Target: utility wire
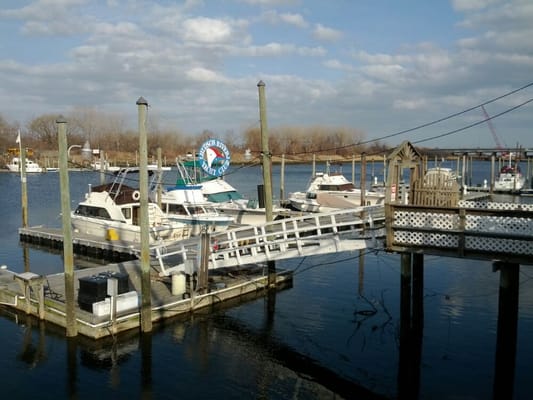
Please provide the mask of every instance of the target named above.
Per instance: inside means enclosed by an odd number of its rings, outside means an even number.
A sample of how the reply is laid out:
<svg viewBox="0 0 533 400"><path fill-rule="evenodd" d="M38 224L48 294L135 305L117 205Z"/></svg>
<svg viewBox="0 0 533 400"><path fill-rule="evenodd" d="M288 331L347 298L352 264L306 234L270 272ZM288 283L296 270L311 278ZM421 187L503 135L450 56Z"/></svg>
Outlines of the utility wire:
<svg viewBox="0 0 533 400"><path fill-rule="evenodd" d="M418 140L412 143L420 143L451 135L484 123L500 116L515 110L533 101L533 98L522 103L494 115L466 126L441 134L427 138Z"/></svg>
<svg viewBox="0 0 533 400"><path fill-rule="evenodd" d="M479 104L463 110L429 122L397 132L377 138L350 144L333 148L323 149L311 152L324 152L348 148L367 144L394 137L434 125L467 113L476 109L514 94L533 86L533 81L521 87L508 92ZM527 101L490 117L456 130L417 141L412 143L418 143L450 135L486 122L523 106L533 101L533 98ZM293 155L311 153L307 151Z"/></svg>

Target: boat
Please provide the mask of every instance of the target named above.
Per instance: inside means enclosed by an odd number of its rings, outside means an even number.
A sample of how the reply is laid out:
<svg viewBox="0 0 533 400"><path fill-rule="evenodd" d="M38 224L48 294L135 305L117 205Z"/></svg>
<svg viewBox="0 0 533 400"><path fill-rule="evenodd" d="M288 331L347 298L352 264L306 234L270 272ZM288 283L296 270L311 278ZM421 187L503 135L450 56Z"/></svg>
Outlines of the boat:
<svg viewBox="0 0 533 400"><path fill-rule="evenodd" d="M523 188L526 181L525 176L521 172L520 168L517 163L513 164L511 154L509 157L509 162L501 168L497 178L494 183L494 191L499 192L520 192Z"/></svg>
<svg viewBox="0 0 533 400"><path fill-rule="evenodd" d="M161 204L162 211L166 213L169 219L179 221L190 226L191 230L191 236L196 236L204 231L209 233L222 232L235 222L233 217L219 213L212 203L205 200L202 191L202 186L188 183L165 188L161 187L161 192L159 193L157 181L160 179L155 175L150 185L150 197L152 201ZM161 195L161 201L159 202L159 194Z"/></svg>
<svg viewBox="0 0 533 400"><path fill-rule="evenodd" d="M140 193L138 189L125 184L128 174L138 173L139 168L123 168L114 173L115 177L113 181L94 187L90 185L84 200L80 202L75 210L71 212L71 223L75 231L109 240L119 240L132 243L141 243L140 220ZM150 244L182 240L190 237L190 229L187 224L168 218L156 203L148 202L149 238Z"/></svg>
<svg viewBox="0 0 533 400"><path fill-rule="evenodd" d="M259 201L255 199L246 199L236 188L226 181L223 177L210 175L202 169L200 159L194 159L192 155L184 159L177 159L177 168L180 172L175 186L191 184L201 186L201 191L205 200L211 203L215 208L219 214L228 216L232 218L236 224L249 225L257 225L266 222L266 212L265 208L260 206ZM273 205L272 214L273 220L284 218L292 211L280 206Z"/></svg>
<svg viewBox="0 0 533 400"><path fill-rule="evenodd" d="M25 161L25 172L28 173L40 173L44 171L44 170L39 164L28 158L26 158ZM19 157L13 157L10 163L6 164L7 169L11 172L20 172L20 169L21 161Z"/></svg>
<svg viewBox="0 0 533 400"><path fill-rule="evenodd" d="M305 191L294 192L289 194L288 199L292 208L305 212L327 212L342 209L353 208L361 206L361 190L358 188L340 172L329 173L329 167L327 172L317 172L312 178ZM365 190L365 206L374 205L384 205L385 195L383 191L371 190Z"/></svg>
<svg viewBox="0 0 533 400"><path fill-rule="evenodd" d="M118 171L122 168L118 166L111 166L107 160L103 162L103 168L102 167L102 162L98 160L94 160L90 165L92 169L98 171L102 170L102 169L107 172L116 172Z"/></svg>

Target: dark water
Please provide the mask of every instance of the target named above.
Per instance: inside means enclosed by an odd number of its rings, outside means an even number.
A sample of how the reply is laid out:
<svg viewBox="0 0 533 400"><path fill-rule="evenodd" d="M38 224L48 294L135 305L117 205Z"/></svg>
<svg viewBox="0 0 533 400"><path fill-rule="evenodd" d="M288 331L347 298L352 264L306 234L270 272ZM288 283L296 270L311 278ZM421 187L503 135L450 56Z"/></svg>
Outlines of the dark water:
<svg viewBox="0 0 533 400"><path fill-rule="evenodd" d="M407 356L414 361L414 376L405 378L405 365L400 366L400 351L407 347L400 339L400 261L398 255L379 252L354 252L278 262L277 267L295 270L293 287L269 297L242 300L230 307L156 325L152 335L139 335L136 330L112 340L92 341L81 338L66 340L60 330L4 310L0 315L0 368L5 398L61 399L65 398L98 399L190 399L271 399L398 398L399 378L418 389L412 392L421 399L494 399L495 363L499 276L488 262L432 257L425 257L424 318L419 362L414 353ZM61 272L61 257L32 247L25 253L18 241L17 229L20 225L20 181L16 174L1 173L0 178L0 206L3 228L0 232L0 263L21 272L26 261L36 273ZM506 390L505 398L531 399L531 360L533 356L533 270L522 266L520 274L519 317L515 369L512 383ZM28 176L29 225L61 226L58 173ZM260 168L235 168L227 179L250 197L256 197L256 185L262 181ZM99 174L91 172L70 173L72 207L82 198L88 183L98 184ZM310 176L310 166L287 166L285 180L286 192L304 189ZM279 170L274 169L274 195L279 198ZM476 171L480 182L489 175L481 165ZM381 167L377 165L367 173L382 177ZM342 171L350 178L352 166L347 164ZM76 258L77 266L86 266L89 261Z"/></svg>

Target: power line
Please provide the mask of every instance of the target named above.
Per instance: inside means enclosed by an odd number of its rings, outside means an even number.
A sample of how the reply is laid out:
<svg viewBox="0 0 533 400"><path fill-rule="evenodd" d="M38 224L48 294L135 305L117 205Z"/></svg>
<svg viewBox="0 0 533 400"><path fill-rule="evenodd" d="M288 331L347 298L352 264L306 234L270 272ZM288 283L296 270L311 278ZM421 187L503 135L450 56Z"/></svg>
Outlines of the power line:
<svg viewBox="0 0 533 400"><path fill-rule="evenodd" d="M527 84L481 103L458 112L446 116L417 126L393 133L377 138L350 144L333 148L322 149L312 152L324 152L343 149L367 144L394 137L428 127L464 114L519 92L533 86L533 81ZM495 115L477 122L458 129L414 142L412 143L419 143L447 136L451 135L489 121L523 106L533 101L533 99L529 100ZM306 152L296 153L297 154L306 154L311 152L307 151Z"/></svg>
<svg viewBox="0 0 533 400"><path fill-rule="evenodd" d="M484 123L500 116L515 110L533 101L533 98L522 103L501 112L490 117L463 127L441 134L427 138L411 142L413 143L420 143L432 140L451 135Z"/></svg>

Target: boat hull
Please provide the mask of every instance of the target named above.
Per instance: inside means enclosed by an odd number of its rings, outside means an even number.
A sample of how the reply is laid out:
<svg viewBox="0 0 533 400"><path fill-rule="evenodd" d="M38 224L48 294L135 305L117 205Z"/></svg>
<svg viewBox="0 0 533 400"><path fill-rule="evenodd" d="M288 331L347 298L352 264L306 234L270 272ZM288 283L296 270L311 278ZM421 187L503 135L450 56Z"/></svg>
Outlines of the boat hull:
<svg viewBox="0 0 533 400"><path fill-rule="evenodd" d="M141 234L139 226L127 224L123 222L100 219L77 215L73 213L71 216L71 223L74 230L81 233L97 237L101 239L112 240L117 240L134 243L141 243ZM166 225L152 226L149 229L149 238L150 244L156 243L165 240L169 240L174 241L186 239L190 236L190 230L182 225L175 225L170 224Z"/></svg>

